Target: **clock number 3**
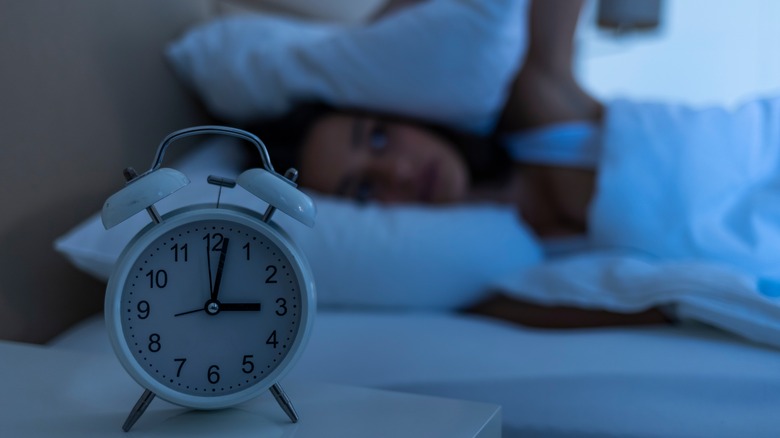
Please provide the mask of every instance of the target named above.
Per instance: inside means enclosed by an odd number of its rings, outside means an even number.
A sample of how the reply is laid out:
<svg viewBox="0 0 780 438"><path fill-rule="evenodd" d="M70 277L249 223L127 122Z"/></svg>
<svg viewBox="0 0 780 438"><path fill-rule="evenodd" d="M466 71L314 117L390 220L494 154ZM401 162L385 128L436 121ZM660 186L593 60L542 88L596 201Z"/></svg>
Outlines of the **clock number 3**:
<svg viewBox="0 0 780 438"><path fill-rule="evenodd" d="M279 316L283 316L287 313L286 300L283 298L278 298L275 302L279 305L279 309L277 309L275 313Z"/></svg>

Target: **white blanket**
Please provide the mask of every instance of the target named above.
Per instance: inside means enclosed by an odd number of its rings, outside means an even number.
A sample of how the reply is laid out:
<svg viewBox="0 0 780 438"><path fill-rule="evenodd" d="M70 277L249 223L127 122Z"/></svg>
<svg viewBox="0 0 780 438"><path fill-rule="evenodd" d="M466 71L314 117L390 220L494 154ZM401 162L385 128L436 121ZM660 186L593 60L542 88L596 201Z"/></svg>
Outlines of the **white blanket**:
<svg viewBox="0 0 780 438"><path fill-rule="evenodd" d="M677 105L645 104L623 101L614 102L609 107L605 125L604 146L597 192L590 214L591 238L596 245L631 249L663 259L702 259L724 263L760 277L780 279L780 98L754 100L732 110L720 108L696 109Z"/></svg>
<svg viewBox="0 0 780 438"><path fill-rule="evenodd" d="M560 304L628 312L655 306L671 306L678 317L708 323L763 343L780 346L780 235L780 98L753 101L734 110L685 108L681 106L617 101L608 106L597 193L590 212L590 244L597 248L611 248L609 252L592 252L555 260L502 279L497 286L522 298L546 304Z"/></svg>
<svg viewBox="0 0 780 438"><path fill-rule="evenodd" d="M727 266L701 261L662 261L622 252L596 252L572 256L548 262L503 278L495 286L522 299L549 305L566 305L595 309L607 309L619 312L634 312L656 306L670 308L678 318L706 323L759 342L780 347L780 306L776 300L762 294L754 277Z"/></svg>

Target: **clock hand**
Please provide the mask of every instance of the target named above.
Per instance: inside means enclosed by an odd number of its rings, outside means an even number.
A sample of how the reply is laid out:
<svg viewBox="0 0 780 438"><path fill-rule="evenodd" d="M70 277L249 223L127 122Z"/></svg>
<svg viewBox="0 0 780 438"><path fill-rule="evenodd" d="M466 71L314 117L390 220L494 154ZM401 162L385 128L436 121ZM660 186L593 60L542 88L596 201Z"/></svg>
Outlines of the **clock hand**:
<svg viewBox="0 0 780 438"><path fill-rule="evenodd" d="M216 273L214 281L214 284L211 295L211 300L215 302L218 298L222 276L229 240L228 238L224 238Z"/></svg>
<svg viewBox="0 0 780 438"><path fill-rule="evenodd" d="M222 311L261 311L261 303L221 303L217 301L209 300L205 306L198 309L191 310L174 314L174 317L205 311L211 315L214 315Z"/></svg>
<svg viewBox="0 0 780 438"><path fill-rule="evenodd" d="M261 303L219 303L219 311L261 311Z"/></svg>
<svg viewBox="0 0 780 438"><path fill-rule="evenodd" d="M174 318L175 317L198 312L206 310L204 309L206 308L202 307L198 309L197 309L174 314Z"/></svg>
<svg viewBox="0 0 780 438"><path fill-rule="evenodd" d="M210 296L213 297L213 290L214 290L212 278L212 273L210 257L211 249L210 245L210 241L207 240L206 248L207 256L207 267L208 271L209 289Z"/></svg>

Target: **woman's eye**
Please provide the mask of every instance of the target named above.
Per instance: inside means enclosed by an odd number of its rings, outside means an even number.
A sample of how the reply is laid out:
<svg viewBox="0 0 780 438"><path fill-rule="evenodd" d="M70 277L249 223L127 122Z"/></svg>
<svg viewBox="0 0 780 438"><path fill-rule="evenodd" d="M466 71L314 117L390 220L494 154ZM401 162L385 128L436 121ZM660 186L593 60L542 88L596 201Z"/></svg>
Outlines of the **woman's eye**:
<svg viewBox="0 0 780 438"><path fill-rule="evenodd" d="M368 139L370 147L375 150L381 150L385 148L387 144L387 137L386 128L380 124L375 124L370 130Z"/></svg>

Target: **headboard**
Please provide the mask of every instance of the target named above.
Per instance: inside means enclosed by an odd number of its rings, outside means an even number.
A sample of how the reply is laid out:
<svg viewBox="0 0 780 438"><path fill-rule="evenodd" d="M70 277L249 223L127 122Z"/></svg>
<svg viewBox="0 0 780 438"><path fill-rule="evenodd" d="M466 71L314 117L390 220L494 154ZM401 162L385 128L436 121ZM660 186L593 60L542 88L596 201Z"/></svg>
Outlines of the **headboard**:
<svg viewBox="0 0 780 438"><path fill-rule="evenodd" d="M76 271L52 248L53 240L100 208L105 198L123 184L122 169L130 165L146 170L159 140L172 130L208 121L204 111L176 80L163 59L162 47L186 27L208 16L212 7L208 0L71 0L63 3L46 0L12 0L4 3L0 19L0 97L0 197L3 207L0 219L0 314L0 339L42 343L68 326L101 308L104 285Z"/></svg>
<svg viewBox="0 0 780 438"><path fill-rule="evenodd" d="M0 339L43 343L76 322L102 309L104 285L77 271L52 249L54 240L101 208L104 199L123 185L122 170L129 165L146 171L160 140L174 130L211 121L198 101L177 81L163 56L163 47L190 26L218 14L257 9L335 22L352 23L363 21L383 7L389 0L213 0L72 0L60 2L45 0L11 0L4 2L0 20L0 166L0 199L4 207L0 220L0 303Z"/></svg>

